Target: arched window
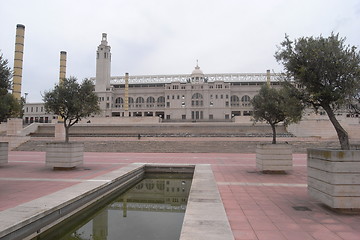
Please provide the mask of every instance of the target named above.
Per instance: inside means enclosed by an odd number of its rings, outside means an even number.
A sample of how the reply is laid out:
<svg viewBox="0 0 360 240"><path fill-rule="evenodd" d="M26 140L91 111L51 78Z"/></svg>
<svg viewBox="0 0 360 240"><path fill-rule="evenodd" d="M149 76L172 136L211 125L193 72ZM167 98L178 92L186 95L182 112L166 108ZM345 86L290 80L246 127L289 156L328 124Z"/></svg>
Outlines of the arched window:
<svg viewBox="0 0 360 240"><path fill-rule="evenodd" d="M134 106L134 99L132 97L128 97L128 102L129 108L135 107Z"/></svg>
<svg viewBox="0 0 360 240"><path fill-rule="evenodd" d="M230 99L231 105L232 106L239 106L240 105L239 101L240 103L239 97L235 95L232 95Z"/></svg>
<svg viewBox="0 0 360 240"><path fill-rule="evenodd" d="M144 98L142 97L137 97L136 99L136 103L144 103Z"/></svg>
<svg viewBox="0 0 360 240"><path fill-rule="evenodd" d="M119 97L115 99L115 108L122 108L124 103L124 101L122 97Z"/></svg>
<svg viewBox="0 0 360 240"><path fill-rule="evenodd" d="M193 108L194 106L196 107L203 106L203 98L202 94L198 93L196 93L192 95L192 104Z"/></svg>
<svg viewBox="0 0 360 240"><path fill-rule="evenodd" d="M193 94L192 99L203 99L203 98L202 94L198 93L194 93L196 94Z"/></svg>
<svg viewBox="0 0 360 240"><path fill-rule="evenodd" d="M155 103L155 98L150 96L150 97L147 98L146 102L149 103Z"/></svg>
<svg viewBox="0 0 360 240"><path fill-rule="evenodd" d="M138 190L141 190L144 186L145 185L141 182L142 183L137 184L135 188Z"/></svg>
<svg viewBox="0 0 360 240"><path fill-rule="evenodd" d="M147 190L151 190L154 189L155 185L153 181L151 180L147 180L149 181L145 182L145 186Z"/></svg>
<svg viewBox="0 0 360 240"><path fill-rule="evenodd" d="M241 98L242 106L246 106L247 107L251 105L250 102L251 100L249 96L247 95L245 95Z"/></svg>
<svg viewBox="0 0 360 240"><path fill-rule="evenodd" d="M144 98L142 97L137 97L136 100L136 107L140 107L138 108L142 107L142 105L144 102Z"/></svg>
<svg viewBox="0 0 360 240"><path fill-rule="evenodd" d="M155 98L151 96L147 98L146 103L147 103L146 106L149 107L154 107L155 99Z"/></svg>
<svg viewBox="0 0 360 240"><path fill-rule="evenodd" d="M159 98L158 96L157 103L157 107L165 107L165 97L164 96L160 96Z"/></svg>
<svg viewBox="0 0 360 240"><path fill-rule="evenodd" d="M250 98L248 95L244 95L241 99L242 102L250 102L251 99Z"/></svg>
<svg viewBox="0 0 360 240"><path fill-rule="evenodd" d="M156 186L158 190L163 191L165 187L165 185L164 180L160 180L156 182Z"/></svg>

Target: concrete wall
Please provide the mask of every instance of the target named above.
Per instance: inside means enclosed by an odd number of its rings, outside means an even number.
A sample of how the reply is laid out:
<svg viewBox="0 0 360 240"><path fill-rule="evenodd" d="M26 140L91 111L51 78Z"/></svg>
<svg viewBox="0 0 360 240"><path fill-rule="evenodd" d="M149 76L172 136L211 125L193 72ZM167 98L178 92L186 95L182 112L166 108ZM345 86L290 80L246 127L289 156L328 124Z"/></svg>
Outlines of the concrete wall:
<svg viewBox="0 0 360 240"><path fill-rule="evenodd" d="M296 124L292 124L287 127L287 131L293 134L298 137L310 137L317 136L323 138L337 138L336 132L332 124L329 119L325 116L326 117L320 117L309 119L310 118L305 119L300 122ZM339 121L342 126L348 133L350 138L359 138L360 134L360 126L358 118L351 118L339 117L338 121Z"/></svg>
<svg viewBox="0 0 360 240"><path fill-rule="evenodd" d="M235 116L233 119L235 123L242 123L253 124L253 121L251 119L253 118L250 116ZM257 124L259 124L258 122Z"/></svg>
<svg viewBox="0 0 360 240"><path fill-rule="evenodd" d="M163 134L170 135L172 134L177 135L181 134L182 135L225 135L229 136L234 135L259 134L271 134L272 132L269 125L265 125L255 126L246 124L222 123L167 123L157 124L159 123L151 124L152 123L144 124L114 124L110 125L104 124L86 123L88 124L77 124L70 128L70 135L88 134L99 135L103 134L112 135L135 135L139 134L146 135L146 134L153 135L159 135ZM52 124L43 125L39 126L37 133L40 135L45 135L49 136L54 134L54 125ZM284 126L278 126L277 133L286 133Z"/></svg>
<svg viewBox="0 0 360 240"><path fill-rule="evenodd" d="M2 133L6 133L7 129L7 123L5 122L1 122L0 125L0 135Z"/></svg>
<svg viewBox="0 0 360 240"><path fill-rule="evenodd" d="M90 123L95 124L105 124L109 125L116 124L122 124L141 123L145 124L149 123L153 124L156 123L160 123L161 121L162 120L158 117L94 117L92 118L83 119L78 123L82 123L84 124L90 121Z"/></svg>
<svg viewBox="0 0 360 240"><path fill-rule="evenodd" d="M23 120L19 118L9 118L7 124L7 135L13 135L20 136L23 126Z"/></svg>
<svg viewBox="0 0 360 240"><path fill-rule="evenodd" d="M349 209L360 209L360 150L350 150L346 151L340 150L318 149L308 149L308 161L307 166L308 180L308 191L310 196L318 200L332 208Z"/></svg>
<svg viewBox="0 0 360 240"><path fill-rule="evenodd" d="M0 136L0 142L8 142L9 144L9 150L12 150L20 145L25 142L30 140L30 137L28 136Z"/></svg>

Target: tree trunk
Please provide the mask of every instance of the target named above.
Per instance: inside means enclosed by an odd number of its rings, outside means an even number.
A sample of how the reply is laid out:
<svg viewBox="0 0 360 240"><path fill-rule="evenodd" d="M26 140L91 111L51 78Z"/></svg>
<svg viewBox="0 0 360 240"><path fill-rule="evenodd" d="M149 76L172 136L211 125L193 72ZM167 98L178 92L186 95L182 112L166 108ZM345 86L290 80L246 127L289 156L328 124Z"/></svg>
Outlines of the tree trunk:
<svg viewBox="0 0 360 240"><path fill-rule="evenodd" d="M350 148L350 146L348 134L346 131L337 120L333 111L329 105L324 105L326 106L322 106L323 108L326 112L337 133L340 144L342 150L349 150Z"/></svg>
<svg viewBox="0 0 360 240"><path fill-rule="evenodd" d="M65 143L68 143L69 141L69 129L71 127L66 124L66 121L64 121L65 133Z"/></svg>
<svg viewBox="0 0 360 240"><path fill-rule="evenodd" d="M275 124L270 124L272 129L273 134L272 143L272 144L276 144L276 128Z"/></svg>

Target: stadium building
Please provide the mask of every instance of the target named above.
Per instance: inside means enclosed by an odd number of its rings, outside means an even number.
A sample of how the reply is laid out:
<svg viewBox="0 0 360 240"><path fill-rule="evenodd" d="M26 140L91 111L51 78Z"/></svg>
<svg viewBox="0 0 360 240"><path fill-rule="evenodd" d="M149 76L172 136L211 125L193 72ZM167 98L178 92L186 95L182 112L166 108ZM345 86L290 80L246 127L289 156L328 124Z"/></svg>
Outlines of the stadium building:
<svg viewBox="0 0 360 240"><path fill-rule="evenodd" d="M236 116L249 116L253 113L250 101L258 92L263 84L280 85L276 75L269 72L259 73L242 73L204 74L197 63L193 71L189 74L167 75L144 75L136 76L128 75L111 77L111 48L107 40L107 34L103 32L101 42L96 51L96 78L91 78L95 84L95 91L98 96L101 112L99 117L112 117L116 118L129 117L159 117L166 121L212 121L223 122L230 121ZM26 103L24 118L25 123L40 122L50 122L58 117L45 113L43 103ZM61 62L67 62L63 58ZM64 73L64 68L60 71Z"/></svg>

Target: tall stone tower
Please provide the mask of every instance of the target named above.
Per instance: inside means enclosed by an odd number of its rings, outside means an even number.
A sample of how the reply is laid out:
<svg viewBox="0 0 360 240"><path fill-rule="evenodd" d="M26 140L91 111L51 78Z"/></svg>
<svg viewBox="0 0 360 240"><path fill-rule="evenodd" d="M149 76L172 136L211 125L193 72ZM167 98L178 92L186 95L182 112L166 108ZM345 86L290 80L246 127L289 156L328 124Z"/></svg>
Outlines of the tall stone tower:
<svg viewBox="0 0 360 240"><path fill-rule="evenodd" d="M99 106L101 110L100 116L107 117L111 116L111 108L113 104L112 101L112 92L110 88L111 61L111 48L108 44L107 39L107 33L102 33L102 39L101 43L98 47L96 55L96 76L95 91L99 99Z"/></svg>
<svg viewBox="0 0 360 240"><path fill-rule="evenodd" d="M17 23L16 30L15 53L14 54L14 67L13 82L13 86L12 93L15 98L20 101L21 97L22 74L23 66L23 60L24 42L25 26Z"/></svg>
<svg viewBox="0 0 360 240"><path fill-rule="evenodd" d="M64 78L66 78L66 66L67 56L67 52L65 51L61 51L60 54L60 62L59 79L59 83L62 83Z"/></svg>
<svg viewBox="0 0 360 240"><path fill-rule="evenodd" d="M110 89L110 85L111 63L111 48L108 44L107 39L107 35L106 33L102 33L102 40L100 45L98 46L96 58L96 80L95 91L98 92L102 92L106 91Z"/></svg>

